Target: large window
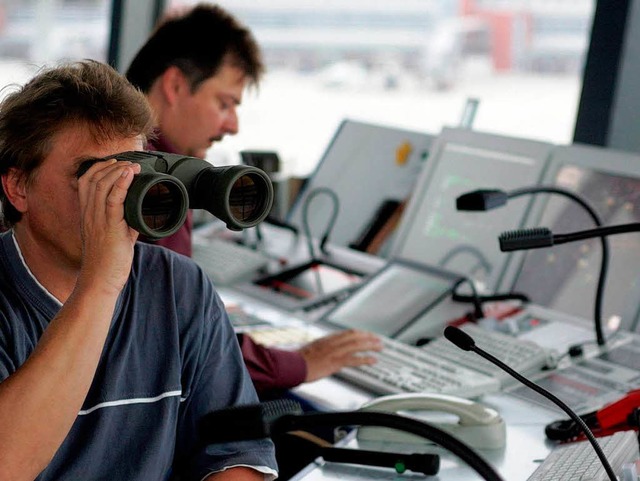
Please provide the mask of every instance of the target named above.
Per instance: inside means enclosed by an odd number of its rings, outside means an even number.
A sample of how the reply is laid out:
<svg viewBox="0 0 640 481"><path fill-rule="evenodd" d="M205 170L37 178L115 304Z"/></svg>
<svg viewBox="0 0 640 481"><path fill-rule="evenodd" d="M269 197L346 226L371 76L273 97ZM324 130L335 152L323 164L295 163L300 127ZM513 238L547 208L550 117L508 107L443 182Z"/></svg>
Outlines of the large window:
<svg viewBox="0 0 640 481"><path fill-rule="evenodd" d="M582 70L589 39L595 0L348 0L219 0L220 4L235 14L253 30L263 50L268 66L267 76L259 91L247 96L241 110L240 134L214 147L211 153L214 157L235 157L240 149L268 149L278 151L289 174L306 175L312 171L340 121L345 117L437 134L444 125L459 125L469 98L479 102L473 126L480 130L559 143L571 143L581 88ZM169 2L169 8L196 2L173 0Z"/></svg>
<svg viewBox="0 0 640 481"><path fill-rule="evenodd" d="M236 163L241 149L267 149L279 152L286 173L304 176L313 170L341 120L347 118L437 134L443 126L458 126L469 101L479 101L473 125L479 130L567 144L572 138L595 0L219 0L220 4L235 14L253 30L263 50L269 71L257 92L249 92L241 109L241 133L215 146L210 153L213 162ZM0 0L0 86L25 81L38 67L64 59L93 58L106 61L111 0ZM168 8L194 4L196 0L166 0Z"/></svg>
<svg viewBox="0 0 640 481"><path fill-rule="evenodd" d="M111 0L0 0L0 88L12 84L19 84L31 77L38 68L63 60L90 58L105 61L107 56ZM0 89L0 97L4 93Z"/></svg>

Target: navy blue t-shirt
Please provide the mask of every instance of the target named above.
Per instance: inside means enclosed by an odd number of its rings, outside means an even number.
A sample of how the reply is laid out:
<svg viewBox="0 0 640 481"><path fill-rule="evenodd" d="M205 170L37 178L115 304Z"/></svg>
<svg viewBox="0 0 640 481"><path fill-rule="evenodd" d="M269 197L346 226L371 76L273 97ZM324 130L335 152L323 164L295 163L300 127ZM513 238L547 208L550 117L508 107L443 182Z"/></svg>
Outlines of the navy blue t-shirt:
<svg viewBox="0 0 640 481"><path fill-rule="evenodd" d="M66 480L144 481L177 479L199 481L212 472L234 465L253 466L266 473L275 473L276 466L272 442L265 440L205 446L198 442L198 420L206 413L232 405L257 403L257 396L243 362L234 333L220 299L206 275L188 258L159 247L137 243L130 277L118 300L110 329L92 385L72 429L50 464L37 479L41 481ZM49 323L62 306L32 276L22 261L11 231L0 235L0 382L8 377L26 361Z"/></svg>

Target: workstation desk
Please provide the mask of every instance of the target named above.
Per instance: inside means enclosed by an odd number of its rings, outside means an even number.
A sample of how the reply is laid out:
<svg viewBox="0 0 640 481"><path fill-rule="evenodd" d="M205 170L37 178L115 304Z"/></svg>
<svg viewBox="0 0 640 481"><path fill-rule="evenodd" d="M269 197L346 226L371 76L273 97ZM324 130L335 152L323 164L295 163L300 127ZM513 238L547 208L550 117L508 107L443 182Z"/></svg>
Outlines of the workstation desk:
<svg viewBox="0 0 640 481"><path fill-rule="evenodd" d="M556 445L546 440L544 429L549 422L567 418L561 411L543 407L528 400L503 392L481 396L477 401L499 412L506 425L506 446L499 449L474 449L507 481L526 480ZM311 383L304 384L292 390L295 395L323 410L330 411L353 411L373 399L374 395L340 379L331 377ZM407 452L427 452L440 454L440 469L438 474L429 478L452 481L482 479L470 466L453 454L433 445L403 445L382 441L358 442L353 431L339 443L349 447L356 447L369 450ZM408 472L400 474L389 468L376 468L326 462L319 458L295 476L295 481L344 479L353 480L388 479L398 480L424 478L423 474ZM278 311L282 317L296 317L296 310L288 311L281 306L265 303L266 299L255 298L251 290L230 287L218 289L225 303L239 303L268 311ZM343 254L341 249L332 250L335 259L345 254L350 263L354 260L364 266L368 272L373 273L385 262L381 259L373 259L358 253ZM278 255L295 255L288 259L304 259L305 242L292 236L287 243L275 242L282 250Z"/></svg>
<svg viewBox="0 0 640 481"><path fill-rule="evenodd" d="M560 413L534 404L505 393L497 393L484 396L477 401L498 411L506 423L506 444L503 449L475 450L507 481L526 480L546 457L555 445L545 439L544 429L547 423L567 417ZM426 479L453 481L462 481L482 479L475 471L456 456L442 448L431 445L416 446L405 444L396 444L383 441L375 442L369 441L358 443L353 432L342 441L346 447L358 447L363 449L385 451L438 453L440 457L440 469L438 474ZM362 481L375 479L386 480L425 479L424 475L407 471L401 475L389 468L379 468L332 463L318 459L293 478L296 481L320 481L337 480ZM293 390L297 395L312 402L322 408L330 410L355 410L373 396L336 378L326 378L319 381L303 385Z"/></svg>

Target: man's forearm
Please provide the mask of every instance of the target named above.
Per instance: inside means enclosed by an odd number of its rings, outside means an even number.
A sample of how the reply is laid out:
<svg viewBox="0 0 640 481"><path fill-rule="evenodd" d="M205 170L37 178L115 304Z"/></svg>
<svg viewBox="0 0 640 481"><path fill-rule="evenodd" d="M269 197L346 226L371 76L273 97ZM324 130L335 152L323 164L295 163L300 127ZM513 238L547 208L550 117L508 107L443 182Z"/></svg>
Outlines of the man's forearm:
<svg viewBox="0 0 640 481"><path fill-rule="evenodd" d="M214 473L206 477L204 481L265 481L265 474L251 468L245 467L234 467L218 473Z"/></svg>
<svg viewBox="0 0 640 481"><path fill-rule="evenodd" d="M33 480L48 464L66 437L74 422L91 385L109 329L117 296L105 295L94 288L83 292L74 293L49 325L31 356L15 373L0 384L0 479L5 481L22 480Z"/></svg>

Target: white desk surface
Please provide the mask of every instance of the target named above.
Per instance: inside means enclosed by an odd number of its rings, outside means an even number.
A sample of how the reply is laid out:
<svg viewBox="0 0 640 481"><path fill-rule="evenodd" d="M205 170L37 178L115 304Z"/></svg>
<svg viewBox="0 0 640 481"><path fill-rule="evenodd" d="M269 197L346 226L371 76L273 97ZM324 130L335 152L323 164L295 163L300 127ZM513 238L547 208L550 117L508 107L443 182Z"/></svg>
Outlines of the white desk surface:
<svg viewBox="0 0 640 481"><path fill-rule="evenodd" d="M526 480L550 451L554 445L545 439L544 430L545 425L552 421L563 418L562 415L505 394L486 395L479 401L499 411L507 426L507 441L505 449L491 450L475 450L507 481ZM392 469L378 468L332 463L326 463L322 460L318 460L294 477L295 481L317 481L338 480L361 481L378 479L391 480L425 479L424 475L410 472L398 474ZM384 441L360 443L354 439L349 439L346 447L358 447L371 450L407 452L428 452L440 454L441 460L439 474L427 478L435 480L457 481L482 479L475 471L454 455L440 447L428 446L395 445ZM323 397L330 398L329 404L336 410L351 410L368 399L367 394L357 389L350 393L350 386L340 381L329 378L297 388L295 393L317 402Z"/></svg>

